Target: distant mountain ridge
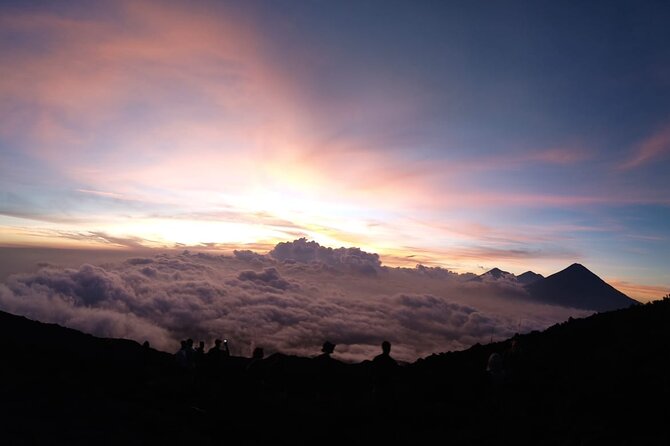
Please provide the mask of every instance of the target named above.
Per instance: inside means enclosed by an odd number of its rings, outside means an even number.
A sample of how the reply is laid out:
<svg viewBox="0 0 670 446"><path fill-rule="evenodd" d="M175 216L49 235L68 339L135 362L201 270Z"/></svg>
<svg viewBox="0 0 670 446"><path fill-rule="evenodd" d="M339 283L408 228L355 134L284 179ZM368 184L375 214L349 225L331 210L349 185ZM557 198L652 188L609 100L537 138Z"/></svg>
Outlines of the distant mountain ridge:
<svg viewBox="0 0 670 446"><path fill-rule="evenodd" d="M482 282L502 280L516 282L524 287L533 301L548 304L597 311L606 311L624 308L640 303L617 290L581 264L575 263L565 269L546 277L531 271L525 272L518 276L495 267L471 280Z"/></svg>
<svg viewBox="0 0 670 446"><path fill-rule="evenodd" d="M484 278L491 278L496 279L511 278L516 277L512 273L502 270L496 267L479 276L479 277Z"/></svg>
<svg viewBox="0 0 670 446"><path fill-rule="evenodd" d="M523 285L527 285L537 281L540 280L544 279L544 275L536 273L532 271L527 271L516 277L517 281Z"/></svg>
<svg viewBox="0 0 670 446"><path fill-rule="evenodd" d="M599 277L581 264L575 263L567 268L538 281L529 284L525 286L532 299L538 302L598 311L606 311L624 308L639 302L629 297L605 282Z"/></svg>
<svg viewBox="0 0 670 446"><path fill-rule="evenodd" d="M545 277L532 271L527 271L518 276L514 274L496 267L495 267L471 280L477 281L492 280L499 280L503 279L518 282L524 285L528 284Z"/></svg>
<svg viewBox="0 0 670 446"><path fill-rule="evenodd" d="M485 282L502 280L509 279L513 281L516 281L514 274L500 269L496 267L480 275L470 279L470 281L479 282Z"/></svg>

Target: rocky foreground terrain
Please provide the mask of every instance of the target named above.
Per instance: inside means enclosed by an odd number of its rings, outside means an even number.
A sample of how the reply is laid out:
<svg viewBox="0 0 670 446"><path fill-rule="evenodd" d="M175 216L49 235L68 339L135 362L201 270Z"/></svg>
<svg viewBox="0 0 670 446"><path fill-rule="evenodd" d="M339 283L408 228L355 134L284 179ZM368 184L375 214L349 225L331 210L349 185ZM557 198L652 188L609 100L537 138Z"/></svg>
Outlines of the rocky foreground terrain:
<svg viewBox="0 0 670 446"><path fill-rule="evenodd" d="M654 445L670 444L670 432L667 427L670 386L670 298L660 301L573 320L498 343L476 345L464 351L438 354L392 369L389 387L375 390L375 372L371 361L349 365L332 360L325 367L318 360L277 354L255 362L247 358L231 357L213 365L206 361L186 370L178 366L174 355L147 348L133 341L98 338L52 324L46 324L0 312L0 434L2 444L344 444L524 444L573 445L606 444ZM492 352L500 354L493 370L486 368Z"/></svg>

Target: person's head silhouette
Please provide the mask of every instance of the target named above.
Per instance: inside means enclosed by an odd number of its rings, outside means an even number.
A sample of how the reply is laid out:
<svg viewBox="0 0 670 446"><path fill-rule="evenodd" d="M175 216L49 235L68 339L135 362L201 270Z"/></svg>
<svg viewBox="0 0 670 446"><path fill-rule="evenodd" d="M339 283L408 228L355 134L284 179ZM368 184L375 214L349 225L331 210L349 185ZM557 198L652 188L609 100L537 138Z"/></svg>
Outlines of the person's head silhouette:
<svg viewBox="0 0 670 446"><path fill-rule="evenodd" d="M264 351L263 348L259 347L256 347L253 352L253 359L263 359L264 355Z"/></svg>
<svg viewBox="0 0 670 446"><path fill-rule="evenodd" d="M333 353L335 346L336 345L330 342L331 341L326 341L325 343L324 341L322 348L322 352L327 355L329 355Z"/></svg>
<svg viewBox="0 0 670 446"><path fill-rule="evenodd" d="M215 341L215 345L218 349L220 347L222 342L221 339L216 339Z"/></svg>
<svg viewBox="0 0 670 446"><path fill-rule="evenodd" d="M391 343L388 341L383 341L381 345L383 354L385 355L389 355L391 350Z"/></svg>

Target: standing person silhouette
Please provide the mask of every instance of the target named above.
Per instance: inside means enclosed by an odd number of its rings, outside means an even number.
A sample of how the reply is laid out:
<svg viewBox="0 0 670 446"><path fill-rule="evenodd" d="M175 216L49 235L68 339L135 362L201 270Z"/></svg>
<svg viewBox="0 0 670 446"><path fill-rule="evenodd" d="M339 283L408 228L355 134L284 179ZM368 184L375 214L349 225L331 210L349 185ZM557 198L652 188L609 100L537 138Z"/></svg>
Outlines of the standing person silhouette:
<svg viewBox="0 0 670 446"><path fill-rule="evenodd" d="M321 401L333 402L338 398L340 383L340 370L342 363L331 357L336 345L327 340L322 346L322 353L313 359L314 369L315 386L316 398Z"/></svg>
<svg viewBox="0 0 670 446"><path fill-rule="evenodd" d="M330 342L331 341L327 341L323 343L322 348L322 354L318 355L316 359L323 360L328 360L332 359L330 355L334 352L335 346L336 345Z"/></svg>
<svg viewBox="0 0 670 446"><path fill-rule="evenodd" d="M391 344L389 341L383 341L381 345L382 349L382 353L376 356L372 361L373 395L377 403L385 409L390 409L394 402L395 398L394 385L393 381L397 372L398 366L397 362L390 356Z"/></svg>

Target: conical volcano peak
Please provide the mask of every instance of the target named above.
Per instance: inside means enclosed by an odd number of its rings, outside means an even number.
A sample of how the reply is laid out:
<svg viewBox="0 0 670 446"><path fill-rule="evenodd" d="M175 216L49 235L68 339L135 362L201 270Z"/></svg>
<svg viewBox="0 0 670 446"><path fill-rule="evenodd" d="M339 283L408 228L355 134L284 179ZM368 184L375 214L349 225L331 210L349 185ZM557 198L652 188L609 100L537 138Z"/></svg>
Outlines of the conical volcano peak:
<svg viewBox="0 0 670 446"><path fill-rule="evenodd" d="M579 263L573 263L563 271L581 271L588 272L593 274L590 270L583 265Z"/></svg>
<svg viewBox="0 0 670 446"><path fill-rule="evenodd" d="M581 280L604 282L599 276L585 266L579 263L573 263L568 267L561 271L555 274L571 278L571 280Z"/></svg>
<svg viewBox="0 0 670 446"><path fill-rule="evenodd" d="M536 281L527 285L527 289L533 298L541 302L599 311L605 311L626 307L637 302L614 288L583 265L578 263L574 263L565 269L549 276L545 279Z"/></svg>
<svg viewBox="0 0 670 446"><path fill-rule="evenodd" d="M492 269L481 275L482 276L492 277L497 279L500 278L513 275L509 272L500 269L496 267Z"/></svg>

